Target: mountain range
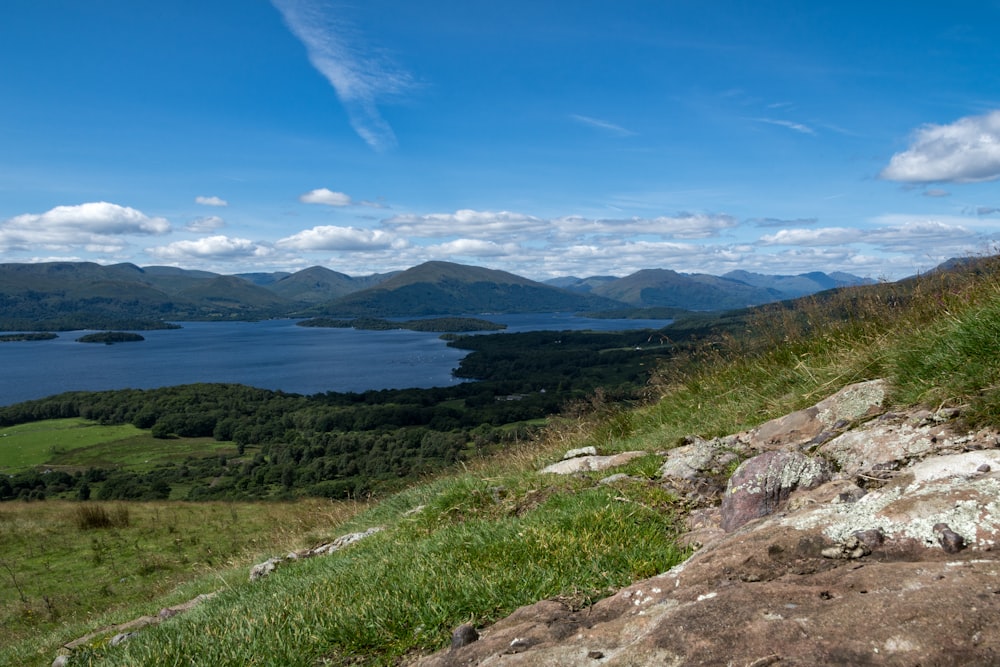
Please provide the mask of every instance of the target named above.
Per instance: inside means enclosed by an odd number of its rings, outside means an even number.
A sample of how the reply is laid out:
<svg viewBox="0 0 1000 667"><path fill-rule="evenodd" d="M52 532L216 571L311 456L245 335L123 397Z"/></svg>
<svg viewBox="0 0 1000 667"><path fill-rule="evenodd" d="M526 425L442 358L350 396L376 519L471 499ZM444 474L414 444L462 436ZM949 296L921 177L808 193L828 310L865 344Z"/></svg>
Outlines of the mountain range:
<svg viewBox="0 0 1000 667"><path fill-rule="evenodd" d="M723 276L686 274L664 269L648 269L620 278L609 276L559 278L543 283L503 271L433 260L404 271L355 277L317 266L295 272L253 273L230 275L162 266L140 267L127 263L106 266L87 262L16 263L0 264L0 330L45 330L91 328L150 328L171 320L247 320L274 317L400 317L496 313L617 310L624 308L668 307L689 310L727 310L798 297L820 291L872 282L849 274L812 272L795 276L765 275L736 270Z"/></svg>

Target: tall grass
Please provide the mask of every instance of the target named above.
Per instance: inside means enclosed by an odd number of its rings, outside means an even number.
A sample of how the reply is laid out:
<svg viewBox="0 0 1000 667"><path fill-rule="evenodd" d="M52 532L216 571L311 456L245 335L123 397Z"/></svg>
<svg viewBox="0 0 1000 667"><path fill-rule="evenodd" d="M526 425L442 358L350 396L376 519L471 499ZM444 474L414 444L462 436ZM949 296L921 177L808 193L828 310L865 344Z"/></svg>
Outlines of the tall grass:
<svg viewBox="0 0 1000 667"><path fill-rule="evenodd" d="M88 657L110 665L174 664L251 665L378 664L396 664L404 655L438 649L448 641L452 629L465 621L483 626L539 599L558 597L577 609L636 579L651 576L679 562L684 554L675 544L677 525L672 498L654 485L601 486L592 479L562 480L543 491L521 474L493 480L466 475L425 488L421 512L397 517L394 526L340 553L281 569L259 584L242 584L203 605L197 612L143 635L141 640L116 649L93 648Z"/></svg>

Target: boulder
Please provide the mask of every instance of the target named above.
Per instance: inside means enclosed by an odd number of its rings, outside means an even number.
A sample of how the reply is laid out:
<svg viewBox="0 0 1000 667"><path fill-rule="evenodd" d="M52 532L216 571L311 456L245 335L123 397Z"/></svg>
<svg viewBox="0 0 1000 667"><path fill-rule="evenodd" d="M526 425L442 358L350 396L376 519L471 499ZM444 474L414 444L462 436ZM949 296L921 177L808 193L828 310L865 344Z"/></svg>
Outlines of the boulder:
<svg viewBox="0 0 1000 667"><path fill-rule="evenodd" d="M680 479L692 481L700 478L723 475L729 466L740 458L745 449L736 437L716 438L708 440L695 436L686 438L686 443L667 452L667 457L659 472L662 479Z"/></svg>
<svg viewBox="0 0 1000 667"><path fill-rule="evenodd" d="M568 475L576 473L605 470L623 465L636 458L647 455L646 451L630 451L613 455L599 456L590 455L561 460L542 469L540 473Z"/></svg>
<svg viewBox="0 0 1000 667"><path fill-rule="evenodd" d="M811 407L797 411L765 423L748 432L745 437L753 449L763 451L773 449L796 447L810 447L829 439L855 422L880 414L887 391L887 383L880 379L850 385Z"/></svg>
<svg viewBox="0 0 1000 667"><path fill-rule="evenodd" d="M972 434L957 431L952 423L941 423L923 416L887 415L883 418L873 420L834 438L818 447L817 453L833 461L843 474L853 476L861 475L878 479L890 477L892 472L933 454L958 453L968 450L976 450L995 447L998 439L996 433L991 431L980 431Z"/></svg>
<svg viewBox="0 0 1000 667"><path fill-rule="evenodd" d="M742 463L730 479L723 497L721 509L721 528L728 532L736 529L751 520L771 514L788 499L792 491L799 489L811 489L829 480L832 472L830 466L823 460L811 458L797 452L771 451L757 456Z"/></svg>

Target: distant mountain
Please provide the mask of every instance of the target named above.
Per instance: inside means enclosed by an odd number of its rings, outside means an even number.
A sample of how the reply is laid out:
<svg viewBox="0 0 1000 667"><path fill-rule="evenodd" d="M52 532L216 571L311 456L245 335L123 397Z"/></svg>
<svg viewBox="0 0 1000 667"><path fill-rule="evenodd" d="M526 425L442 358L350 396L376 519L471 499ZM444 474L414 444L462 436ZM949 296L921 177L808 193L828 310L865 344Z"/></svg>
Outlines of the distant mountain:
<svg viewBox="0 0 1000 667"><path fill-rule="evenodd" d="M327 302L357 291L371 287L386 281L398 273L382 274L375 274L363 277L354 277L319 266L314 266L292 274L286 274L278 280L262 285L281 297L304 304L318 304Z"/></svg>
<svg viewBox="0 0 1000 667"><path fill-rule="evenodd" d="M813 272L796 275L768 275L736 270L726 273L722 277L744 283L753 286L776 291L782 295L782 299L799 297L829 289L874 283L873 279L865 279L849 274L840 272L833 274L828 274L821 272Z"/></svg>
<svg viewBox="0 0 1000 667"><path fill-rule="evenodd" d="M239 278L243 279L256 285L266 287L274 284L279 281L292 275L291 273L285 272L258 272L254 273L248 273L234 274Z"/></svg>
<svg viewBox="0 0 1000 667"><path fill-rule="evenodd" d="M782 296L778 291L752 286L735 280L704 274L685 274L663 269L647 269L599 286L593 290L593 294L615 299L637 307L669 307L690 310L728 310L780 300Z"/></svg>
<svg viewBox="0 0 1000 667"><path fill-rule="evenodd" d="M596 288L619 279L614 276L593 276L585 278L571 277L565 277L552 279L545 281L545 284L552 286L579 292L588 293L592 292Z"/></svg>
<svg viewBox="0 0 1000 667"><path fill-rule="evenodd" d="M372 288L353 293L310 310L310 314L340 317L453 315L477 313L514 313L598 310L622 307L621 303L610 299L575 293L533 281L507 272L434 260L409 269Z"/></svg>
<svg viewBox="0 0 1000 667"><path fill-rule="evenodd" d="M0 264L0 330L58 330L92 328L144 329L162 326L165 320L232 319L256 319L288 313L293 304L266 290L236 278L204 272L162 267L143 269L131 264L104 266L87 262L54 262L34 264Z"/></svg>
<svg viewBox="0 0 1000 667"><path fill-rule="evenodd" d="M732 271L722 276L703 274L686 274L664 269L649 269L639 271L623 278L611 279L605 276L579 279L567 284L567 289L574 289L626 302L631 306L643 308L666 307L690 310L728 310L799 297L830 289L873 282L845 273L829 274L815 272L792 276L758 274L745 271Z"/></svg>
<svg viewBox="0 0 1000 667"><path fill-rule="evenodd" d="M160 326L171 320L253 319L310 315L350 318L565 311L586 312L618 310L625 307L700 310L734 309L802 296L824 290L870 282L849 274L808 273L795 276L772 276L736 270L720 277L704 274L685 274L663 269L647 269L619 279L612 276L572 277L540 283L507 272L434 260L401 272L354 277L318 266L295 272L253 273L230 276L165 266L140 267L127 263L105 266L88 262L56 262L33 264L0 264L0 330L17 331L93 328L138 329Z"/></svg>
<svg viewBox="0 0 1000 667"><path fill-rule="evenodd" d="M234 316L240 313L248 313L255 317L265 314L279 315L287 313L291 305L290 301L275 294L266 288L255 285L235 276L223 276L219 275L207 281L201 282L179 292L177 296L196 304L209 315Z"/></svg>

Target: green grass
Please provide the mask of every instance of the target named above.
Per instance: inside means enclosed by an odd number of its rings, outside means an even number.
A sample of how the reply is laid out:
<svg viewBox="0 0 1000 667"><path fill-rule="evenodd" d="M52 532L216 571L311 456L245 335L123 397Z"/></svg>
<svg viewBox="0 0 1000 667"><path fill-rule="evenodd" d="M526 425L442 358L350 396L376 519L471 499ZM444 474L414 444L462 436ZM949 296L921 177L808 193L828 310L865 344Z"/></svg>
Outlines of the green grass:
<svg viewBox="0 0 1000 667"><path fill-rule="evenodd" d="M289 515L307 523L315 510L302 504L260 506L227 520L225 505L178 504L192 515L181 522L199 542L178 531L187 565L173 558L165 514L172 504L129 504L129 527L80 532L66 515L46 515L53 503L0 505L0 577L6 577L3 629L13 641L0 651L0 664L48 664L58 644L112 619L124 620L209 590L223 591L190 613L144 631L118 648L98 639L78 656L85 665L185 664L250 665L387 665L446 646L452 629L465 621L483 627L525 604L553 597L580 608L633 581L662 571L685 556L675 545L680 516L677 502L654 481L661 457L650 454L621 468L636 479L600 486L598 472L569 478L536 473L571 448L594 444L602 454L633 449L662 453L690 434L708 437L739 431L816 402L849 383L883 377L893 385L890 405L967 405L966 418L975 425L1000 425L1000 261L991 258L969 272L930 276L914 282L842 291L726 317L728 334L716 335L657 370L645 405L624 407L595 396L588 409L554 420L542 440L522 444L376 502L359 514L319 522L337 534L381 525L385 530L337 554L283 566L262 582L246 582L247 554L279 555L320 525L271 534ZM92 606L72 616L68 581L87 578L116 591L136 580L133 592L103 603L100 588L83 596ZM63 574L56 554L67 534L76 545L76 564ZM115 543L120 583L101 545ZM136 508L158 508L162 518L151 520ZM149 547L141 528L162 541ZM213 540L212 561L203 546ZM54 616L45 600L56 600Z"/></svg>
<svg viewBox="0 0 1000 667"><path fill-rule="evenodd" d="M39 466L76 470L93 467L116 468L121 467L139 471L149 470L159 464L182 461L189 456L197 458L221 455L232 457L237 456L237 447L231 442L221 442L208 438L174 438L167 440L154 438L148 430L139 429L131 425L103 425L79 418L42 421L0 428L0 472L12 473Z"/></svg>
<svg viewBox="0 0 1000 667"><path fill-rule="evenodd" d="M611 489L587 480L565 480L543 491L531 488L525 475L488 479L467 475L422 489L424 510L408 516L399 513L385 531L335 555L290 565L257 584L241 583L177 622L145 633L142 640L113 650L96 646L90 656L101 664L122 665L162 664L269 665L354 664L362 654L366 663L392 665L405 655L437 649L447 642L452 629L465 621L484 626L539 598L559 597L578 609L635 579L652 576L680 561L686 555L674 545L677 527L671 496L640 483ZM352 523L366 526L375 516L361 516Z"/></svg>
<svg viewBox="0 0 1000 667"><path fill-rule="evenodd" d="M140 436L145 432L131 425L97 425L82 418L50 420L0 428L0 471L11 472L49 463L54 457L69 454L76 450L97 445L106 445Z"/></svg>
<svg viewBox="0 0 1000 667"><path fill-rule="evenodd" d="M144 503L80 503L52 500L32 503L14 502L0 504L0 641L0 665L49 665L60 645L108 624L123 622L145 614L156 614L160 608L245 581L250 564L283 549L313 545L339 536L339 526L358 510L353 504L312 501L267 504L154 502ZM104 509L111 524L97 529L81 519L82 509Z"/></svg>

